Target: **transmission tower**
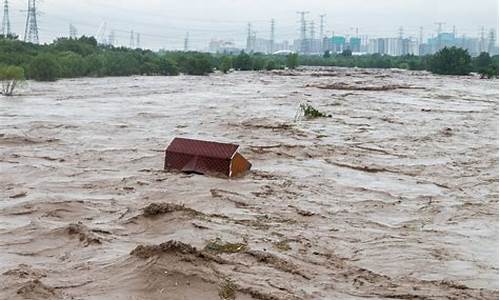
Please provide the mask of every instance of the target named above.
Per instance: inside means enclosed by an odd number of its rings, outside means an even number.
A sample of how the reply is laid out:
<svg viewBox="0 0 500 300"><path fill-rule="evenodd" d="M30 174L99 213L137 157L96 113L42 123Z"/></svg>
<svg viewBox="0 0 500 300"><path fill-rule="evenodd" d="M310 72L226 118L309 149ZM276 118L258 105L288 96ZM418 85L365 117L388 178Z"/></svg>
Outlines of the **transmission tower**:
<svg viewBox="0 0 500 300"><path fill-rule="evenodd" d="M69 35L71 39L76 39L78 34L77 28L72 24L70 24L69 27Z"/></svg>
<svg viewBox="0 0 500 300"><path fill-rule="evenodd" d="M496 39L496 33L494 29L491 29L489 32L489 37L488 52L491 54L493 54L495 49Z"/></svg>
<svg viewBox="0 0 500 300"><path fill-rule="evenodd" d="M315 39L315 23L314 21L310 21L310 27L309 29L310 39L313 40Z"/></svg>
<svg viewBox="0 0 500 300"><path fill-rule="evenodd" d="M105 35L106 34L107 26L107 22L102 22L98 29L98 30L96 34L96 38L97 38L99 43L103 45L105 45L107 42Z"/></svg>
<svg viewBox="0 0 500 300"><path fill-rule="evenodd" d="M28 0L28 6L26 22L24 40L26 42L37 44L39 43L39 37L37 20L37 16L36 1L38 0Z"/></svg>
<svg viewBox="0 0 500 300"><path fill-rule="evenodd" d="M305 11L299 11L301 12L297 12L300 16L300 35L301 47L300 52L305 53L307 52L307 42L306 38L307 30L307 25L305 17L309 12Z"/></svg>
<svg viewBox="0 0 500 300"><path fill-rule="evenodd" d="M438 49L439 51L442 47L442 38L441 34L443 29L443 25L447 24L444 22L437 22L435 23L438 27L437 31L438 41Z"/></svg>
<svg viewBox="0 0 500 300"><path fill-rule="evenodd" d="M481 27L480 36L480 50L479 52L481 53L486 51L485 33L485 29L484 26Z"/></svg>
<svg viewBox="0 0 500 300"><path fill-rule="evenodd" d="M399 39L402 40L404 37L404 29L401 25L398 30Z"/></svg>
<svg viewBox="0 0 500 300"><path fill-rule="evenodd" d="M114 30L111 30L111 31L108 37L108 42L107 44L111 46L114 46L115 42L115 34Z"/></svg>
<svg viewBox="0 0 500 300"><path fill-rule="evenodd" d="M453 30L452 28L453 32L452 30L453 36L455 38L457 33L456 28L455 24L454 26L453 24Z"/></svg>
<svg viewBox="0 0 500 300"><path fill-rule="evenodd" d="M187 32L184 40L184 50L185 52L189 51L189 32Z"/></svg>
<svg viewBox="0 0 500 300"><path fill-rule="evenodd" d="M323 39L324 37L325 20L326 15L325 14L321 14L323 15L320 15L320 38Z"/></svg>
<svg viewBox="0 0 500 300"><path fill-rule="evenodd" d="M6 36L11 34L10 22L9 13L9 9L8 0L4 0L4 10L2 24L2 33L5 37Z"/></svg>
<svg viewBox="0 0 500 300"><path fill-rule="evenodd" d="M252 43L252 24L250 23L248 23L247 28L247 48L246 46L247 52L251 52L253 48Z"/></svg>
<svg viewBox="0 0 500 300"><path fill-rule="evenodd" d="M130 34L129 47L132 49L136 48L135 47L135 35L133 30L131 30Z"/></svg>
<svg viewBox="0 0 500 300"><path fill-rule="evenodd" d="M274 53L275 37L275 21L273 18L271 21L271 25L270 42L270 46L269 51L271 54Z"/></svg>
<svg viewBox="0 0 500 300"><path fill-rule="evenodd" d="M136 48L141 48L141 35L140 33L136 33L136 42L135 44Z"/></svg>

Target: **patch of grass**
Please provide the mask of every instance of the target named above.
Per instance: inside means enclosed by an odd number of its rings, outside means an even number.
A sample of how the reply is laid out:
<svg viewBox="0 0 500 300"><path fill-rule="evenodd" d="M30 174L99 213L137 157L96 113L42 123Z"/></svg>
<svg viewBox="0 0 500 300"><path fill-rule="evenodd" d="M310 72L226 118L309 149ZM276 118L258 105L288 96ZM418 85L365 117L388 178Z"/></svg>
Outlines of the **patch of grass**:
<svg viewBox="0 0 500 300"><path fill-rule="evenodd" d="M304 116L308 119L322 118L333 117L330 115L328 115L320 111L311 105L309 104L301 104L300 106L300 110L303 112Z"/></svg>
<svg viewBox="0 0 500 300"><path fill-rule="evenodd" d="M245 251L248 248L246 244L240 243L226 243L217 238L217 239L209 241L209 243L205 246L205 250L208 251L218 253L237 253Z"/></svg>
<svg viewBox="0 0 500 300"><path fill-rule="evenodd" d="M237 288L235 284L229 280L227 280L220 286L219 293L219 297L223 300L232 300L236 299L236 290Z"/></svg>

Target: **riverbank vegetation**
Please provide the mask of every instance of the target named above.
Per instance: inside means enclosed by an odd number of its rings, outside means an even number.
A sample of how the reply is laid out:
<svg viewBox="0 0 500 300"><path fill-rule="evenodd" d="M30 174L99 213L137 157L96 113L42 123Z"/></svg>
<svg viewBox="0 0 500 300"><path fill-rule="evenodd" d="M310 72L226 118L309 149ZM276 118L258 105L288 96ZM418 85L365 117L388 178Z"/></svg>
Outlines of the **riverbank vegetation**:
<svg viewBox="0 0 500 300"><path fill-rule="evenodd" d="M256 53L247 54L243 52L237 55L212 54L197 52L166 51L154 52L150 50L99 45L93 37L81 37L77 39L60 38L49 44L37 45L20 41L14 36L0 36L0 66L14 66L22 69L22 78L44 81L52 81L63 78L148 75L174 76L179 74L196 75L206 75L217 70L227 73L233 70L257 70L294 69L299 66L331 66L369 68L396 68L412 70L427 70L437 74L452 75L465 75L475 71L486 78L498 77L498 56L490 57L486 52L472 59L466 50L455 48L446 48L431 56L417 56L411 55L396 57L375 54L371 55L353 56L350 52L334 55L327 53L322 56L300 56L296 54L282 55L267 55Z"/></svg>

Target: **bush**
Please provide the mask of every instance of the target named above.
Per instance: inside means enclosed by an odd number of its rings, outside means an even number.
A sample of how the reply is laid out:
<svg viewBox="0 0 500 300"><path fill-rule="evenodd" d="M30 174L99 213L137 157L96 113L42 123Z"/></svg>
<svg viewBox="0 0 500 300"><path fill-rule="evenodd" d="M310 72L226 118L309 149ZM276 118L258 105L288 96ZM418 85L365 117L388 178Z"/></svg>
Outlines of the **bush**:
<svg viewBox="0 0 500 300"><path fill-rule="evenodd" d="M1 94L7 96L12 96L15 89L21 81L25 80L24 69L16 66L0 66L0 80L2 87Z"/></svg>
<svg viewBox="0 0 500 300"><path fill-rule="evenodd" d="M310 119L321 118L331 117L331 115L328 115L318 110L311 105L309 104L301 104L300 106L300 110L306 118L306 119Z"/></svg>
<svg viewBox="0 0 500 300"><path fill-rule="evenodd" d="M448 48L445 47L433 56L430 62L430 70L432 73L444 75L468 75L472 71L471 62L471 58L467 50L462 49L454 47Z"/></svg>
<svg viewBox="0 0 500 300"><path fill-rule="evenodd" d="M41 54L36 56L33 60L29 66L29 77L38 81L55 81L60 75L60 66L53 55L49 54Z"/></svg>

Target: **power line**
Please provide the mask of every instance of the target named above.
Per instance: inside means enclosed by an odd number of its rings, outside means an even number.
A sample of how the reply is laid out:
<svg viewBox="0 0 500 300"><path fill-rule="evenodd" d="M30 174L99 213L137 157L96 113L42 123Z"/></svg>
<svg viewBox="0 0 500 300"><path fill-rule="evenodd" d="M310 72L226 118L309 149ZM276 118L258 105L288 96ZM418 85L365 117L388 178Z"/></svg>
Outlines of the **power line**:
<svg viewBox="0 0 500 300"><path fill-rule="evenodd" d="M4 0L4 10L2 24L2 34L5 36L11 34L10 20L9 15L9 7L8 0Z"/></svg>

